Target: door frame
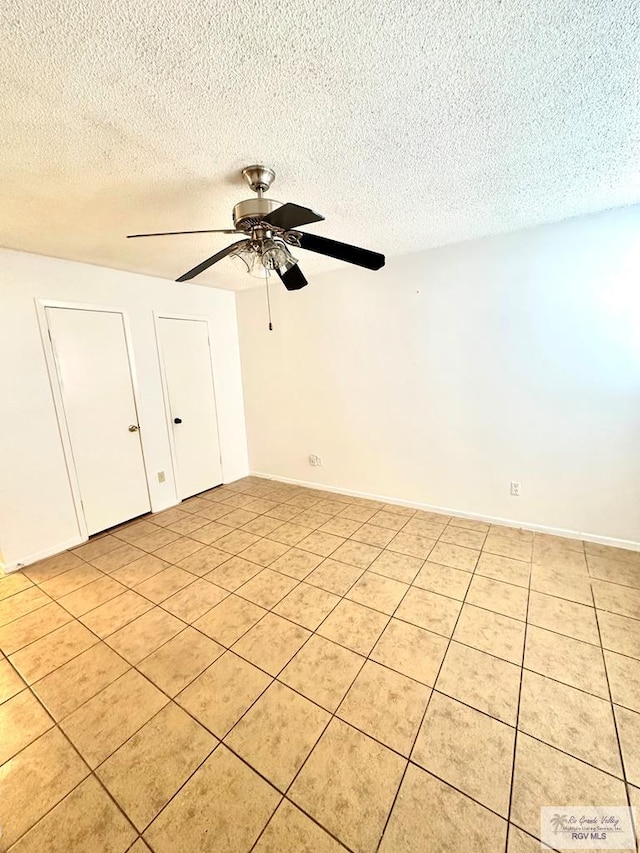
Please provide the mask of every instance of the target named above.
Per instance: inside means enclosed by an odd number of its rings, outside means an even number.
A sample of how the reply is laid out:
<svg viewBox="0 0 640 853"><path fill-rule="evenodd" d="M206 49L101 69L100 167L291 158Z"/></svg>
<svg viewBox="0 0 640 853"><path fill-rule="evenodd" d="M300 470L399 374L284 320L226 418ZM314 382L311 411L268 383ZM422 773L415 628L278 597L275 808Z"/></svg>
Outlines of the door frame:
<svg viewBox="0 0 640 853"><path fill-rule="evenodd" d="M47 308L67 309L105 313L119 314L122 320L127 358L132 386L132 391L139 432L146 491L149 499L149 507L151 512L151 501L148 468L145 456L143 427L140 416L139 389L128 315L124 309L117 307L46 299L36 297L34 301L59 433L61 441L79 532L86 541L89 536L82 500L80 487L67 420L59 372L46 312Z"/></svg>
<svg viewBox="0 0 640 853"><path fill-rule="evenodd" d="M216 374L211 343L212 330L209 316L203 315L196 315L154 310L153 317L156 345L161 381L168 441L169 443L176 502L178 505L183 500L180 496L178 462L171 419L171 415L167 376L161 344L159 320L164 319L198 321L206 323L213 396L216 419L216 429L218 441L218 450L223 479L224 483L224 466L220 438L219 416L216 389Z"/></svg>

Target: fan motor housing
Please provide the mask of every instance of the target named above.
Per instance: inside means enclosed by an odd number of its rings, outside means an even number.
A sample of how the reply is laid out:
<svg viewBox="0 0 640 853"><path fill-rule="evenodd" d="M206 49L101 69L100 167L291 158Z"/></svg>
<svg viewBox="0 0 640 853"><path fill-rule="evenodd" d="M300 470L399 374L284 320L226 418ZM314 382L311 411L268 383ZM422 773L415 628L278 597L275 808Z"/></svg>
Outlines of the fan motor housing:
<svg viewBox="0 0 640 853"><path fill-rule="evenodd" d="M233 220L236 228L250 227L274 210L282 206L281 202L275 200L262 197L256 197L241 201L234 206L233 211Z"/></svg>

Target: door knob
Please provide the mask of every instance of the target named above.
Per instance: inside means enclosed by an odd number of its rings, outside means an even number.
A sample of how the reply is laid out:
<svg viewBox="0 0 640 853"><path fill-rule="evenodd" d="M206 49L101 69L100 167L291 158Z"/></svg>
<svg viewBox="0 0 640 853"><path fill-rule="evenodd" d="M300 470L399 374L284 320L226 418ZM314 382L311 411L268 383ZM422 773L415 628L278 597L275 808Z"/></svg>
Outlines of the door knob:
<svg viewBox="0 0 640 853"><path fill-rule="evenodd" d="M182 423L182 419L178 417L177 417L175 418L174 419L174 424L180 424Z"/></svg>
<svg viewBox="0 0 640 853"><path fill-rule="evenodd" d="M135 424L131 424L130 426L129 424L128 430L133 433L133 432L137 432L139 430L139 426Z"/></svg>

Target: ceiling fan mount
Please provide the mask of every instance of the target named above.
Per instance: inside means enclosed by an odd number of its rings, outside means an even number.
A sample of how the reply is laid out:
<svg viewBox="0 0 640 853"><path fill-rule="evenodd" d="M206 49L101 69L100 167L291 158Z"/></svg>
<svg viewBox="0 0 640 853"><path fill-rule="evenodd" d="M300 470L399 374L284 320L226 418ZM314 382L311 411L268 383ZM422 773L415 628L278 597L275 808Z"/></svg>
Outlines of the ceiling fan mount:
<svg viewBox="0 0 640 853"><path fill-rule="evenodd" d="M168 236L180 234L215 233L242 234L243 238L218 252L178 278L179 282L190 280L227 256L236 256L243 260L250 274L266 279L272 271L278 275L287 290L298 290L308 284L288 246L292 246L325 255L372 270L380 269L386 263L383 255L344 243L297 230L301 226L325 220L323 216L308 208L292 203L283 203L263 196L275 179L275 171L263 165L251 165L242 170L242 175L257 196L238 202L233 209L234 229L223 229L127 235L131 237Z"/></svg>

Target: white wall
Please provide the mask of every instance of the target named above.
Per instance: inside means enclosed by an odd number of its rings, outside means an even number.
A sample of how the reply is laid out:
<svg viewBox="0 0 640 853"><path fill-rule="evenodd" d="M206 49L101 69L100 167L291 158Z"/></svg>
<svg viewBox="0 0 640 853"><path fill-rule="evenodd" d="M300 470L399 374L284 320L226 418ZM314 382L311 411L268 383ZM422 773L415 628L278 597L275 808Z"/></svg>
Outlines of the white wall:
<svg viewBox="0 0 640 853"><path fill-rule="evenodd" d="M153 310L208 316L210 325L223 471L225 483L246 475L248 467L234 294L228 292L7 250L0 250L0 545L7 568L53 553L78 541L79 535L36 314L35 298L122 308L129 320L139 391L141 434L148 473L152 506L155 511L177 502L172 469L153 321ZM167 482L159 484L156 472L164 470Z"/></svg>
<svg viewBox="0 0 640 853"><path fill-rule="evenodd" d="M640 206L389 260L384 270L374 274L351 267L316 276L305 290L287 294L278 282L271 285L275 331L267 332L264 288L237 294L250 461L252 471L486 517L637 543L640 539ZM310 452L324 456L323 468L308 467ZM522 482L522 497L509 496L510 480Z"/></svg>

